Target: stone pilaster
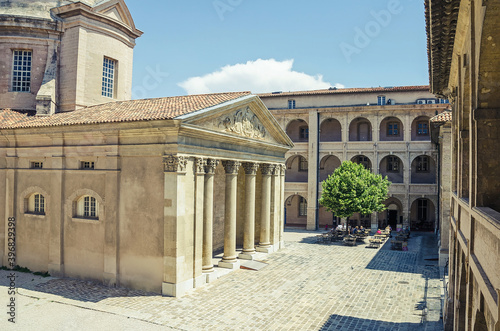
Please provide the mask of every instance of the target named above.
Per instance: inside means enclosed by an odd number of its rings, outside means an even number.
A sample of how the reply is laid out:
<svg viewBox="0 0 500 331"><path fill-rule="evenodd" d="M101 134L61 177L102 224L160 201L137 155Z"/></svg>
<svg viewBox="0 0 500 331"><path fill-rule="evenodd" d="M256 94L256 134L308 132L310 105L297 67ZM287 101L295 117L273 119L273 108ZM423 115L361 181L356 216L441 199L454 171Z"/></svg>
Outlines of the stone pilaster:
<svg viewBox="0 0 500 331"><path fill-rule="evenodd" d="M242 163L245 171L245 214L243 240L243 248L242 252L238 257L242 259L252 260L255 253L255 217L256 177L258 166L256 163Z"/></svg>
<svg viewBox="0 0 500 331"><path fill-rule="evenodd" d="M273 247L273 251L277 251L279 249L280 233L280 218L281 214L280 209L280 190L281 192L280 183L280 166L276 165L272 173L271 180L271 203L270 242Z"/></svg>
<svg viewBox="0 0 500 331"><path fill-rule="evenodd" d="M209 282L215 278L213 271L214 271L212 258L213 256L213 210L214 198L213 194L214 190L214 182L215 170L219 162L218 160L208 159L204 166L205 173L204 182L204 198L203 202L204 206L203 221L203 254L202 267L203 273L207 274L206 282Z"/></svg>
<svg viewBox="0 0 500 331"><path fill-rule="evenodd" d="M318 162L319 144L319 117L317 111L309 111L309 133L308 160L309 164L308 171L308 183L307 206L307 230L316 230L318 210L317 208L318 192L318 172L319 166Z"/></svg>
<svg viewBox="0 0 500 331"><path fill-rule="evenodd" d="M178 265L179 261L185 261L193 259L188 249L186 252L186 242L183 241L186 224L190 223L185 211L185 199L189 194L193 195L193 192L186 192L186 171L188 160L185 156L172 155L164 156L164 246L162 294L166 296L172 296L176 297L184 295L187 291L193 288L193 271L192 264L187 268L182 268Z"/></svg>
<svg viewBox="0 0 500 331"><path fill-rule="evenodd" d="M237 214L236 216L237 208L237 181L238 171L241 165L241 163L237 161L222 161L226 174L225 197L225 207L224 230L224 253L222 259L219 263L219 267L234 269L238 269L240 264L237 259L236 252L236 228Z"/></svg>
<svg viewBox="0 0 500 331"><path fill-rule="evenodd" d="M269 164L261 164L262 184L262 194L261 217L261 222L260 241L258 246L256 251L268 253L272 252L272 248L270 240L270 232L271 210L271 175L274 171L276 166Z"/></svg>

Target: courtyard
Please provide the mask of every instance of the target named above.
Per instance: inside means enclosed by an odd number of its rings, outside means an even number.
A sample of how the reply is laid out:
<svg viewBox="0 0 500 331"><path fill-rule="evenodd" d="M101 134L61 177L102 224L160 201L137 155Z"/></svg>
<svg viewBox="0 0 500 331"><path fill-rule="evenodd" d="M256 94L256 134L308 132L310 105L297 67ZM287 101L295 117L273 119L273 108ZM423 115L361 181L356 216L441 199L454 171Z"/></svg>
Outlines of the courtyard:
<svg viewBox="0 0 500 331"><path fill-rule="evenodd" d="M278 252L267 255L262 261L268 265L258 271L241 269L232 272L200 289L195 290L180 298L163 297L156 294L118 288L109 288L95 283L71 279L47 278L16 272L16 324L8 323L7 306L10 299L8 292L10 271L0 271L0 302L5 312L1 314L0 329L5 330L141 330L395 330L442 330L440 316L442 283L439 278L436 251L436 236L432 233L412 233L408 245L408 251L392 251L388 242L378 249L370 249L361 243L354 247L337 244L316 244L316 232L289 229L284 232L286 247Z"/></svg>

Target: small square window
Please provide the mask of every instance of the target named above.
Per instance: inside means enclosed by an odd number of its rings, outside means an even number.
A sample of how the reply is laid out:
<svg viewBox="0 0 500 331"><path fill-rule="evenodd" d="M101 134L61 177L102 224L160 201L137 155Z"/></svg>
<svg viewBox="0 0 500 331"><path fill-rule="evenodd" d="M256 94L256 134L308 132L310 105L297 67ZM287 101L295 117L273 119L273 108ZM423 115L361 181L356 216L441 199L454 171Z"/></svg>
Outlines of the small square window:
<svg viewBox="0 0 500 331"><path fill-rule="evenodd" d="M296 101L294 100L288 100L288 109L295 109L296 107Z"/></svg>
<svg viewBox="0 0 500 331"><path fill-rule="evenodd" d="M95 169L95 163L93 162L81 161L81 169L86 170L91 170Z"/></svg>
<svg viewBox="0 0 500 331"><path fill-rule="evenodd" d="M417 166L416 171L419 172L429 172L429 158L426 156L420 156L416 158Z"/></svg>
<svg viewBox="0 0 500 331"><path fill-rule="evenodd" d="M417 135L422 136L428 136L429 134L429 125L427 121L421 121L417 122Z"/></svg>
<svg viewBox="0 0 500 331"><path fill-rule="evenodd" d="M378 96L378 105L386 105L386 97L384 96Z"/></svg>
<svg viewBox="0 0 500 331"><path fill-rule="evenodd" d="M394 156L390 156L388 157L387 170L389 172L399 172L400 165L399 164L399 158Z"/></svg>
<svg viewBox="0 0 500 331"><path fill-rule="evenodd" d="M399 126L397 122L389 122L387 126L387 135L390 136L399 136Z"/></svg>
<svg viewBox="0 0 500 331"><path fill-rule="evenodd" d="M36 162L31 162L31 168L34 169L42 169L43 167L43 162L42 162L34 161Z"/></svg>

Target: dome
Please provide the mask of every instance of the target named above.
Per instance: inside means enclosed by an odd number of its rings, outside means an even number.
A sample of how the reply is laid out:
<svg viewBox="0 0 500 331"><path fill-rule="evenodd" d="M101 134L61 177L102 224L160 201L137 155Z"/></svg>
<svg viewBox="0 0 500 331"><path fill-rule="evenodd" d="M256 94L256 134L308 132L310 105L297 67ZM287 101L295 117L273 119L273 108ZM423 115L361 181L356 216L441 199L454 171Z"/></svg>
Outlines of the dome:
<svg viewBox="0 0 500 331"><path fill-rule="evenodd" d="M76 2L81 2L93 7L94 7L110 0L82 0L78 1L62 0L0 0L0 15L8 15L30 17L46 19L51 19L50 9Z"/></svg>

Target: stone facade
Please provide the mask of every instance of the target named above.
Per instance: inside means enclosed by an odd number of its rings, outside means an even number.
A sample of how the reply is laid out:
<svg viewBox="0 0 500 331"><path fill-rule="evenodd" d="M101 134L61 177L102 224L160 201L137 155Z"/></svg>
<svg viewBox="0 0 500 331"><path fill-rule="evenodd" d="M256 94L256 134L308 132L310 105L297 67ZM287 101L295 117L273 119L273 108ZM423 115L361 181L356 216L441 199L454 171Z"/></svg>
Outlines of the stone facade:
<svg viewBox="0 0 500 331"><path fill-rule="evenodd" d="M304 226L311 231L319 227L333 226L340 222L326 209L316 204L321 194L321 184L345 159L363 163L375 173L387 176L392 183L386 203L388 210L375 215L355 215L351 218L352 224L374 229L391 224L393 228L404 225L417 229L435 230L438 218L438 191L437 174L438 152L430 138L429 119L447 107L447 100L435 98L429 91L429 86L412 86L406 87L343 89L334 89L314 91L262 94L261 98L296 145L287 154L287 167L285 191L286 205L286 225Z"/></svg>
<svg viewBox="0 0 500 331"><path fill-rule="evenodd" d="M131 98L133 50L136 39L143 33L136 28L124 0L92 1L76 2L47 0L34 3L23 0L15 0L0 3L0 52L2 56L0 62L0 107L26 111L43 115L52 114L62 111L71 111L82 107L119 100L127 100ZM13 88L14 52L19 50L26 51L31 54L31 88L20 91ZM113 90L109 96L102 96L104 59L111 59L114 63Z"/></svg>
<svg viewBox="0 0 500 331"><path fill-rule="evenodd" d="M284 193L284 155L293 145L259 98L246 93L226 94L147 100L149 113L140 108L141 100L107 104L43 117L24 116L12 122L6 120L13 111L4 111L0 116L0 188L0 252L3 267L9 265L7 222L10 217L16 217L16 263L35 271L47 271L53 275L96 280L111 285L117 285L177 296L213 280L213 252L221 247L225 253L218 267L238 268L240 259L252 259L255 251L271 252L282 247ZM84 120L95 115L101 122L77 124L76 118L81 116ZM123 122L125 111L118 107L124 107L134 120ZM221 119L231 119L231 125L216 125ZM103 121L107 113L115 115L115 120ZM154 109L158 113L161 120L151 118ZM243 248L242 254L236 255L236 247ZM193 104L202 105L192 110Z"/></svg>
<svg viewBox="0 0 500 331"><path fill-rule="evenodd" d="M449 97L453 104L453 119L451 127L452 144L451 207L448 278L444 311L445 330L479 330L500 331L500 178L498 169L500 164L500 50L499 46L500 28L500 6L498 1L436 0L426 0L431 88L436 95Z"/></svg>

